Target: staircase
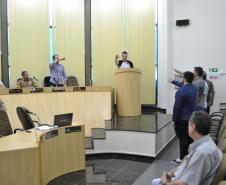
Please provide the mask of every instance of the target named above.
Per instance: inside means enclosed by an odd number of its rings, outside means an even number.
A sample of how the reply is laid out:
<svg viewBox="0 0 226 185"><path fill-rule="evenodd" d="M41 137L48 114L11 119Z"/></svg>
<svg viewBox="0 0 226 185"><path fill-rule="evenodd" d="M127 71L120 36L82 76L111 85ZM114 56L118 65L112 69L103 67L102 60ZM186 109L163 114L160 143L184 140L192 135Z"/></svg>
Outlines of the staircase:
<svg viewBox="0 0 226 185"><path fill-rule="evenodd" d="M105 128L92 128L91 130L92 136L90 137L85 137L85 149L94 149L94 147L93 140L96 139L96 140L99 139L106 139L106 132Z"/></svg>

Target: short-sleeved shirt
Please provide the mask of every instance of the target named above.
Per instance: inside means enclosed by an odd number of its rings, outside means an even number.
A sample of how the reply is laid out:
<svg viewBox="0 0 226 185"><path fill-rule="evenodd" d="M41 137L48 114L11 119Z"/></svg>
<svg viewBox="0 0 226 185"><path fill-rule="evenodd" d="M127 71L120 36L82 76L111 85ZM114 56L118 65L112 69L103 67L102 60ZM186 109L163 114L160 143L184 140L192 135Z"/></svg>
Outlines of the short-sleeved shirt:
<svg viewBox="0 0 226 185"><path fill-rule="evenodd" d="M32 78L29 78L25 80L25 79L22 78L17 81L17 85L20 89L21 88L36 87L36 84Z"/></svg>
<svg viewBox="0 0 226 185"><path fill-rule="evenodd" d="M118 64L118 68L126 69L127 68L134 68L133 63L131 61L127 60L128 61L119 60Z"/></svg>
<svg viewBox="0 0 226 185"><path fill-rule="evenodd" d="M218 148L210 137L209 135L206 136L196 141L190 145L190 152L189 154L183 162L178 168L175 173L175 179L178 179L182 181L187 185L211 185L216 174L218 168L222 160L222 153Z"/></svg>

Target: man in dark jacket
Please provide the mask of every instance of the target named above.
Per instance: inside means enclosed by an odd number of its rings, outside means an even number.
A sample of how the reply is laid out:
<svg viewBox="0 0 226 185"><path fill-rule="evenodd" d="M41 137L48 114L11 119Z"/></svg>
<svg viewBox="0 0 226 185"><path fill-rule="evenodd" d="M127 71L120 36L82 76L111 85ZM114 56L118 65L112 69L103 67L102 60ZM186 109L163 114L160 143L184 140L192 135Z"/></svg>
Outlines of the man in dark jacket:
<svg viewBox="0 0 226 185"><path fill-rule="evenodd" d="M195 109L196 99L197 98L198 90L196 86L192 84L192 83L194 79L194 74L188 71L183 73L183 84L178 90L176 93L175 97L175 101L173 109L173 115L172 119L175 124L175 131L177 136L179 140L180 152L180 159L173 160L172 162L175 163L180 163L181 161L188 152L188 148L190 143L192 143L192 139L189 137L188 132L188 124L190 117Z"/></svg>

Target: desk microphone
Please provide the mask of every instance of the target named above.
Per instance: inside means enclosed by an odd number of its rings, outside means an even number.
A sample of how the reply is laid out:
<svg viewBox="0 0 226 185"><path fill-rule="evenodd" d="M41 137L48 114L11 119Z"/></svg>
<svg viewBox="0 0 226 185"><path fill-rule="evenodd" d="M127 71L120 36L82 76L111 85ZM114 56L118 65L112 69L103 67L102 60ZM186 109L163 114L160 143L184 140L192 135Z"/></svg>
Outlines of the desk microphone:
<svg viewBox="0 0 226 185"><path fill-rule="evenodd" d="M34 75L33 78L35 81L39 81Z"/></svg>

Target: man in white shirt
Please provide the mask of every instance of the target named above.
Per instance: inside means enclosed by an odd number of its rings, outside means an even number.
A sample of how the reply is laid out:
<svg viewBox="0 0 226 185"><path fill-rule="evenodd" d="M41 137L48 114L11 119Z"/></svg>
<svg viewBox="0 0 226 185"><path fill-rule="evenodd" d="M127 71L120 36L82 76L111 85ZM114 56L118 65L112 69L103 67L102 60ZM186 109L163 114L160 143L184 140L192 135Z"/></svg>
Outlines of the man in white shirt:
<svg viewBox="0 0 226 185"><path fill-rule="evenodd" d="M133 63L127 59L128 57L128 53L125 51L123 51L122 54L122 60L119 60L119 55L116 55L115 58L115 63L118 67L119 68L121 69L134 68Z"/></svg>

